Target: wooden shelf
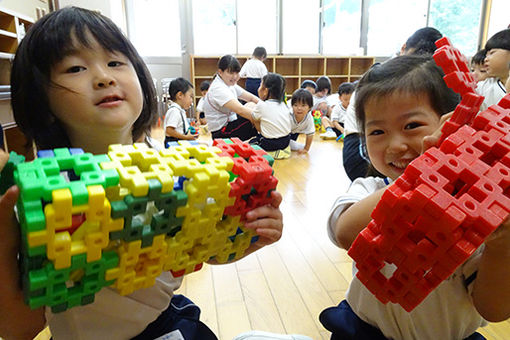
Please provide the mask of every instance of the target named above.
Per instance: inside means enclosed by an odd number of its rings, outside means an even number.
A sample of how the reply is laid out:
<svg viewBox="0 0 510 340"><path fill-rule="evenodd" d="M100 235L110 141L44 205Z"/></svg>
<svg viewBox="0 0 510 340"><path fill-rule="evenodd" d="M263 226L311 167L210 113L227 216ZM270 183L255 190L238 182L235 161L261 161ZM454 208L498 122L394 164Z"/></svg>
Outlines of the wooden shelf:
<svg viewBox="0 0 510 340"><path fill-rule="evenodd" d="M359 79L371 66L374 63L375 57L356 57L334 56L268 56L264 62L269 72L275 72L280 74L286 79L286 93L291 94L297 89L304 80L309 79L315 81L319 77L325 75L331 78L332 86L332 93L336 92L339 85L344 82L351 82ZM199 88L201 81L212 79L217 70L217 66L220 56L196 56L192 55L190 64L191 70L191 81L195 88L195 98L197 103L201 95ZM236 56L242 66L249 59L248 55ZM240 79L238 84L244 87L245 79Z"/></svg>
<svg viewBox="0 0 510 340"><path fill-rule="evenodd" d="M0 85L9 85L10 77L11 60L12 60L20 42L24 36L26 31L34 23L33 19L4 8L0 7ZM25 156L28 161L34 158L34 152L33 148L27 148L25 137L16 124L13 117L9 99L1 100L0 109L0 120L4 133L5 147L7 151L13 151Z"/></svg>

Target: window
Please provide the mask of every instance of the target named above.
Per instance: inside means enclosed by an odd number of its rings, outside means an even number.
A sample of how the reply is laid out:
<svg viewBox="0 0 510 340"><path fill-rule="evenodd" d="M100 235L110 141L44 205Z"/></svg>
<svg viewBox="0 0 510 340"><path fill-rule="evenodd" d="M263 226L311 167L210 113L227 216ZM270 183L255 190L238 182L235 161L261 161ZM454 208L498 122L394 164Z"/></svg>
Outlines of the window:
<svg viewBox="0 0 510 340"><path fill-rule="evenodd" d="M320 4L318 0L283 0L282 9L283 14L282 23L283 27L282 42L282 52L285 54L318 54L319 50L319 20Z"/></svg>
<svg viewBox="0 0 510 340"><path fill-rule="evenodd" d="M140 54L143 56L181 56L180 24L178 0L137 0L130 2L133 10L132 18L133 23L130 33L131 40Z"/></svg>
<svg viewBox="0 0 510 340"><path fill-rule="evenodd" d="M474 54L477 50L478 39L480 27L480 17L482 0L451 0L447 1L441 0L430 0L429 25L438 29L443 35L448 37L452 42L464 55L469 56Z"/></svg>
<svg viewBox="0 0 510 340"><path fill-rule="evenodd" d="M492 0L492 4L490 13L489 24L487 39L491 37L496 33L507 28L510 24L510 19L508 14L510 13L510 2L507 0Z"/></svg>
<svg viewBox="0 0 510 340"><path fill-rule="evenodd" d="M355 0L323 0L323 17L324 22L322 31L323 47L323 54L328 55L362 55L363 51L360 52L360 34L361 12L361 1Z"/></svg>
<svg viewBox="0 0 510 340"><path fill-rule="evenodd" d="M193 28L194 50L196 54L203 55L213 55L236 54L236 21L235 0L217 0L213 1L207 0L193 0L192 4L193 20Z"/></svg>
<svg viewBox="0 0 510 340"><path fill-rule="evenodd" d="M238 53L251 55L255 47L260 46L264 46L268 54L277 54L277 22L278 18L277 13L277 0L257 0L255 4L253 0L237 0L238 49Z"/></svg>
<svg viewBox="0 0 510 340"><path fill-rule="evenodd" d="M371 0L369 10L369 17L367 43L367 55L380 56L391 56L399 52L402 46L411 35L418 29L426 26L428 0Z"/></svg>

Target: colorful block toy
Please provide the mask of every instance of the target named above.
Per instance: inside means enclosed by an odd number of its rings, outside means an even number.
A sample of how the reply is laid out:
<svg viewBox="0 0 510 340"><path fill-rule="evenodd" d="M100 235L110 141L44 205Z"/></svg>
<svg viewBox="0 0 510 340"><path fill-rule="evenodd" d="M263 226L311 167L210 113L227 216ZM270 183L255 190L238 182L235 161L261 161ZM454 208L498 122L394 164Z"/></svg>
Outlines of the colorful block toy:
<svg viewBox="0 0 510 340"><path fill-rule="evenodd" d="M476 83L471 76L464 57L451 44L446 37L435 42L438 49L434 55L435 62L444 69L446 84L462 96L462 100L455 110L450 120L443 126L438 148L432 148L409 164L402 176L389 186L371 215L373 219L355 240L348 252L355 262L358 269L357 278L382 302L399 303L408 313L424 300L428 294L459 267L510 214L510 94L506 96L498 103L478 115L479 108L484 98L475 93ZM384 276L379 270L388 263L398 267L391 277Z"/></svg>
<svg viewBox="0 0 510 340"><path fill-rule="evenodd" d="M171 271L175 277L199 270L204 262L212 258L221 263L241 257L249 246L258 239L254 231L243 228L246 212L271 202L270 193L276 189L277 182L272 169L273 159L260 148L233 139L229 140L215 140L213 147L182 141L159 152L143 144L125 145L110 145L108 155L92 155L77 149L60 149L40 151L35 161L25 163L24 158L13 153L0 178L0 186L4 192L10 185L17 184L21 190L17 205L22 237L21 262L23 287L27 304L32 308L48 305L55 312L93 302L95 294L105 286L114 287L122 296L152 285L163 271Z"/></svg>

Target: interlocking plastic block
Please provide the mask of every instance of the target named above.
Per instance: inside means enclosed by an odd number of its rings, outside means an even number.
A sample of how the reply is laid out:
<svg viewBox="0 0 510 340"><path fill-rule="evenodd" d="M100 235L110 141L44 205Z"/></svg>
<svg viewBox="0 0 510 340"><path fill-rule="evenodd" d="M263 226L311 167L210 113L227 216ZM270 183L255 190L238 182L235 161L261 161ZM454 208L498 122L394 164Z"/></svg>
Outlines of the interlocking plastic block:
<svg viewBox="0 0 510 340"><path fill-rule="evenodd" d="M235 139L215 141L216 146L211 147L183 141L158 152L142 144L124 145L110 145L108 155L92 155L79 149L60 149L41 151L37 160L24 164L24 158L13 154L1 177L6 187L16 183L22 191L17 205L21 229L23 285L27 303L33 308L48 305L55 312L93 302L95 293L105 286L112 286L121 294L129 294L136 290L151 286L163 271L171 271L175 277L199 270L205 261L213 259L219 262L227 262L241 257L251 244L259 240L254 231L244 228L245 214L250 210L271 203L271 190L276 188L277 182L271 167L272 159L261 149Z"/></svg>
<svg viewBox="0 0 510 340"><path fill-rule="evenodd" d="M387 188L372 214L373 220L361 231L348 252L358 267L357 278L383 303L398 303L409 313L419 304L444 280L469 258L484 241L510 214L510 117L510 94L505 96L500 103L477 115L483 98L474 92L476 84L472 80L464 57L452 46L446 37L435 43L439 47L434 56L437 63L445 72L445 82L455 91L462 95L462 101L455 110L450 121L444 125L438 148L432 148L409 164L403 175ZM397 268L389 276L386 267L393 263Z"/></svg>
<svg viewBox="0 0 510 340"><path fill-rule="evenodd" d="M11 151L9 155L9 159L2 170L0 174L0 194L3 195L11 186L15 184L13 172L16 165L21 163L25 161L25 157L21 155L17 155L15 152Z"/></svg>

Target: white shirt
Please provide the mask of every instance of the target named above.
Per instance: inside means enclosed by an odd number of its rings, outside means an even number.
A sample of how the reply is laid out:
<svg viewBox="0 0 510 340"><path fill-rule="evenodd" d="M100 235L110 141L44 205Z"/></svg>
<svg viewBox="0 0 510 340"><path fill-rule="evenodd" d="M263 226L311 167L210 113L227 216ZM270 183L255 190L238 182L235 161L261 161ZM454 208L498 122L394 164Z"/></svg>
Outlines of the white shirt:
<svg viewBox="0 0 510 340"><path fill-rule="evenodd" d="M383 304L354 276L346 295L346 299L355 313L366 322L380 329L385 337L393 339L418 340L457 340L466 338L486 323L476 310L471 299L472 282L466 289L465 280L476 272L483 248L480 248L447 279L437 287L414 309L409 314L400 305L391 303ZM328 234L331 240L336 244L334 233L335 223L339 216L349 207L377 190L386 186L385 179L370 177L356 179L346 193L340 196L333 205L328 220ZM384 275L391 275L396 266L387 264L382 270ZM353 276L357 271L353 263Z"/></svg>
<svg viewBox="0 0 510 340"><path fill-rule="evenodd" d="M236 113L232 112L227 108L222 106L231 100L236 100L244 91L239 85L229 86L218 76L216 76L211 84L208 92L205 97L204 106L204 110L210 131L213 132L219 130L229 122L237 119Z"/></svg>
<svg viewBox="0 0 510 340"><path fill-rule="evenodd" d="M268 72L267 68L263 62L258 59L254 58L250 58L245 62L240 71L239 75L243 78L261 78L267 74Z"/></svg>
<svg viewBox="0 0 510 340"><path fill-rule="evenodd" d="M311 135L315 134L315 128L312 114L309 112L306 114L302 121L298 123L293 112L290 113L291 117L291 133L297 133L301 134L302 133L307 135Z"/></svg>
<svg viewBox="0 0 510 340"><path fill-rule="evenodd" d="M476 88L477 93L485 97L485 98L480 108L480 112L486 110L489 106L493 105L498 104L501 99L506 95L506 90L504 84L498 79L494 77L491 77L477 83L477 90Z"/></svg>
<svg viewBox="0 0 510 340"><path fill-rule="evenodd" d="M204 112L204 103L205 101L203 96L202 98L200 98L198 103L196 107L196 111L200 112Z"/></svg>
<svg viewBox="0 0 510 340"><path fill-rule="evenodd" d="M338 104L334 106L331 115L331 120L333 121L337 121L340 123L344 123L347 109L341 104L343 103L338 103Z"/></svg>
<svg viewBox="0 0 510 340"><path fill-rule="evenodd" d="M253 120L260 121L261 135L266 138L277 138L284 137L290 134L291 130L291 118L288 107L286 106L284 102L279 102L273 99L271 99L264 101L259 101L252 113Z"/></svg>
<svg viewBox="0 0 510 340"><path fill-rule="evenodd" d="M165 115L164 123L165 131L167 127L172 127L178 132L184 134L188 133L189 127L189 123L187 119L185 110L181 108L182 107L178 104L173 101Z"/></svg>
<svg viewBox="0 0 510 340"><path fill-rule="evenodd" d="M354 91L351 96L350 102L346 110L344 118L344 135L346 136L353 133L361 133L361 129L358 126L355 113L355 97L356 91Z"/></svg>
<svg viewBox="0 0 510 340"><path fill-rule="evenodd" d="M312 112L317 109L318 105L324 102L328 103L327 96L322 97L318 97L314 95L313 96L313 103Z"/></svg>

